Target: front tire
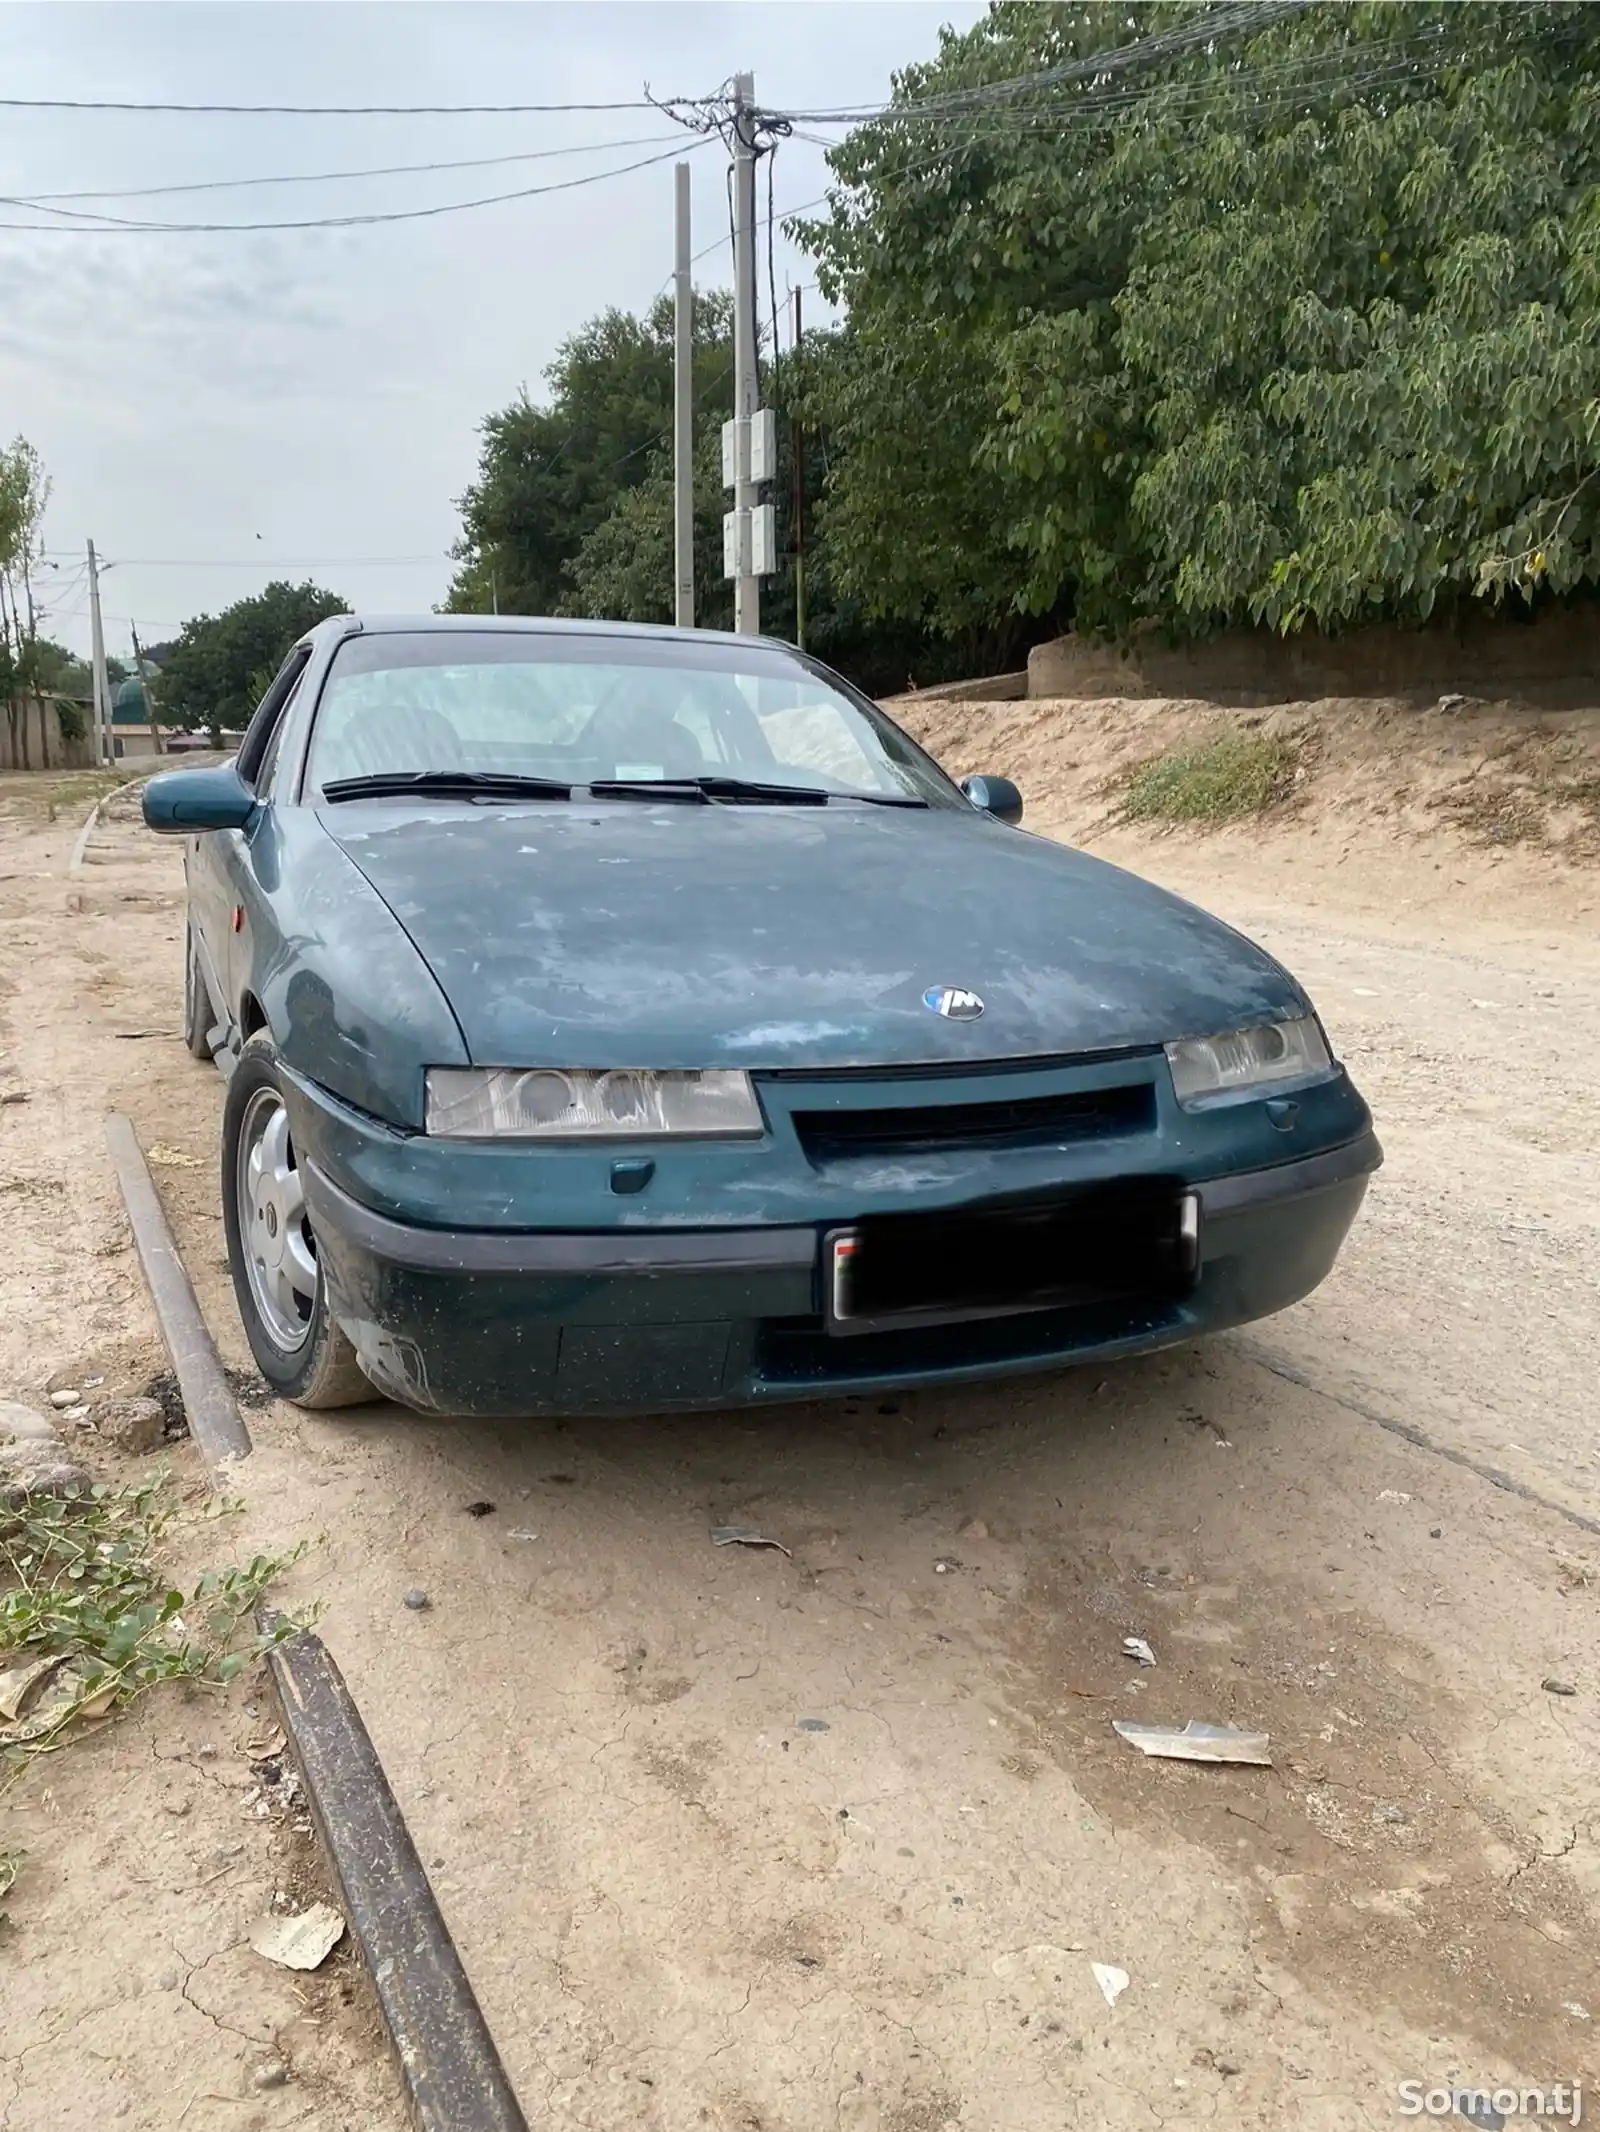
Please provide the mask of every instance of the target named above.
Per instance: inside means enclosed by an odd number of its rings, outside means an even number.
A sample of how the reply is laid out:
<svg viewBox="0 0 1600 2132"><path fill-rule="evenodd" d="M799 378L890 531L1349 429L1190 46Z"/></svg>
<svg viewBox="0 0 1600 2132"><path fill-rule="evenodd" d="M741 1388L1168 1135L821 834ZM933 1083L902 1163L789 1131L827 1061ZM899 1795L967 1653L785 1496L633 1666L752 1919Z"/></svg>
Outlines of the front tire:
<svg viewBox="0 0 1600 2132"><path fill-rule="evenodd" d="M353 1347L333 1317L309 1219L271 1038L260 1032L245 1044L228 1086L222 1132L222 1198L230 1264L240 1314L253 1355L267 1383L284 1398L313 1411L353 1405L378 1396L359 1368Z"/></svg>

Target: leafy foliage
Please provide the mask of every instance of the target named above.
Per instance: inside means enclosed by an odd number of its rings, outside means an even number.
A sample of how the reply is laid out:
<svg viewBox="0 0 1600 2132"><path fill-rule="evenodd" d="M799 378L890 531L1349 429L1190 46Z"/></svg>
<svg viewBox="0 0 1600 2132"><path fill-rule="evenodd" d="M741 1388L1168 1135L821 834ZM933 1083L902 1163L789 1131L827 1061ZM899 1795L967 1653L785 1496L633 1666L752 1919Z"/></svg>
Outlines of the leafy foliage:
<svg viewBox="0 0 1600 2132"><path fill-rule="evenodd" d="M612 308L566 340L546 375L551 403L536 407L525 390L516 402L485 420L478 478L460 500L464 530L455 552L460 567L446 603L453 612L562 613L572 596L570 568L584 543L635 488L649 479L670 436L672 416L673 307L663 298L641 319ZM729 296L713 291L696 300L695 341L700 432L717 434L732 409L732 310Z"/></svg>
<svg viewBox="0 0 1600 2132"><path fill-rule="evenodd" d="M1336 628L1379 615L1422 621L1443 602L1593 585L1600 576L1600 483L1592 488L1600 398L1600 16L1563 0L1369 3L1310 9L1237 45L1221 39L1102 89L1020 89L971 117L865 125L832 156L841 187L828 218L800 230L848 320L817 411L837 441L824 525L836 578L876 614L922 620L945 632L994 622L1008 608L1119 630L1148 617L1189 635L1227 622ZM1001 4L897 82L902 107L1085 59L1194 19L1193 4Z"/></svg>
<svg viewBox="0 0 1600 2132"><path fill-rule="evenodd" d="M238 601L217 616L202 615L187 623L162 667L161 704L163 721L189 729L243 726L296 640L319 621L349 610L345 599L308 581L296 586L280 580L268 584L260 594Z"/></svg>
<svg viewBox="0 0 1600 2132"><path fill-rule="evenodd" d="M188 1593L173 1587L157 1560L160 1543L171 1522L173 1503L164 1476L121 1491L101 1485L24 1498L18 1506L0 1509L0 1672L38 1662L41 1676L0 1754L0 1767L16 1772L29 1756L57 1748L74 1720L129 1702L149 1688L169 1681L224 1685L263 1652L305 1623L286 1619L269 1632L258 1632L252 1617L265 1591L299 1555L254 1558L248 1565L207 1572Z"/></svg>
<svg viewBox="0 0 1600 2132"><path fill-rule="evenodd" d="M464 533L457 552L461 565L447 604L452 610L552 613L669 623L675 612L670 307L658 304L644 321L611 311L574 336L548 374L552 403L539 409L524 399L487 421L479 480L463 499ZM999 663L1016 652L1019 629L982 623L947 642L931 642L920 618L906 622L871 617L856 588L838 583L827 538L807 540L806 567L807 646L875 691L899 688L910 673L930 680ZM839 465L819 412L824 400L814 374L836 361L843 343L820 334L767 370L762 397L778 414L779 464L769 494L774 504L780 569L763 585L763 628L791 638L797 630L791 413L809 424L802 464L807 525L823 506L825 471ZM722 571L722 520L729 501L721 476L721 427L731 409L731 310L725 294L697 298L695 505L697 620L704 628L732 627L732 588ZM927 529L908 506L900 536ZM953 579L971 564L946 543Z"/></svg>
<svg viewBox="0 0 1600 2132"><path fill-rule="evenodd" d="M9 722L12 760L26 767L24 699L41 692L43 663L33 584L42 563L42 527L51 487L36 450L20 435L7 450L0 450L0 701Z"/></svg>

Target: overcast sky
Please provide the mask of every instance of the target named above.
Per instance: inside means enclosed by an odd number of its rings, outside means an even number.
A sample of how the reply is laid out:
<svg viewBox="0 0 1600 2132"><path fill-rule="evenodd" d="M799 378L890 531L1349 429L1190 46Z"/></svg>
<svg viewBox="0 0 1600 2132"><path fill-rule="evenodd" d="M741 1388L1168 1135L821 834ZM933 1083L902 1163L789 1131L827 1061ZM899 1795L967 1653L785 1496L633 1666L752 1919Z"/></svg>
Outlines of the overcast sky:
<svg viewBox="0 0 1600 2132"><path fill-rule="evenodd" d="M351 229L215 234L0 229L0 441L21 432L40 450L54 484L46 538L62 564L52 632L80 649L89 642L80 564L87 536L114 565L103 585L109 649L125 649L131 619L151 642L279 576L313 576L366 610L427 609L445 593L458 497L476 467L479 421L540 378L560 340L604 306L644 309L672 269L671 160L601 184L417 222ZM713 91L737 68L753 68L760 102L799 110L872 103L886 95L892 69L935 52L941 21L965 27L982 12L976 0L794 0L400 4L140 4L0 5L0 94L14 97L302 104L600 102ZM598 146L593 153L428 174L55 203L80 212L177 221L265 221L410 208L562 180L674 150L689 139L649 110L527 116L226 116L5 109L0 115L0 193L9 199ZM723 239L695 271L705 287L729 280L724 150L715 140L692 151L696 247ZM790 140L775 159L778 212L814 199L828 179L820 147ZM779 236L777 288L809 274ZM0 204L0 223L43 222L36 209Z"/></svg>

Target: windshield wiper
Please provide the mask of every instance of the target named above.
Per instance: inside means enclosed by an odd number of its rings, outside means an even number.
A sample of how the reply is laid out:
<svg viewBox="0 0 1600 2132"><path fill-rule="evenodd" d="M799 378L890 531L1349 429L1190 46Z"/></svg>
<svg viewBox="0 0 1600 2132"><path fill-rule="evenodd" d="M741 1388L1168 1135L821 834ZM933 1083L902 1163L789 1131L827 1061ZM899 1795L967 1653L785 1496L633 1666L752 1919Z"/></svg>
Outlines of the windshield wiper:
<svg viewBox="0 0 1600 2132"><path fill-rule="evenodd" d="M690 800L825 805L832 796L826 789L744 779L718 774L700 776L651 779L620 778L593 781L589 788L592 794L603 797L676 797Z"/></svg>
<svg viewBox="0 0 1600 2132"><path fill-rule="evenodd" d="M561 781L512 773L457 771L381 772L329 781L321 787L323 800L330 802L411 795L491 799L536 796L571 798L571 785Z"/></svg>

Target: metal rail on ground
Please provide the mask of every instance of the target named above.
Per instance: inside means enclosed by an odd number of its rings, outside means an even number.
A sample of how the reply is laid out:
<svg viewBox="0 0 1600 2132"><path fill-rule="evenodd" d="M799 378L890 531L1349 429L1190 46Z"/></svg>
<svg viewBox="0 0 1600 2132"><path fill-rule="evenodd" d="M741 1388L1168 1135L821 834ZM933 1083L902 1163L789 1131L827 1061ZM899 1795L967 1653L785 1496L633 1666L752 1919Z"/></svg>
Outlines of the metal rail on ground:
<svg viewBox="0 0 1600 2132"><path fill-rule="evenodd" d="M215 1474L251 1454L252 1441L199 1308L133 1126L127 1118L115 1113L107 1120L107 1138L142 1265L181 1392L191 1434Z"/></svg>

